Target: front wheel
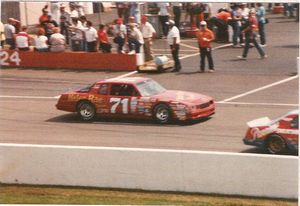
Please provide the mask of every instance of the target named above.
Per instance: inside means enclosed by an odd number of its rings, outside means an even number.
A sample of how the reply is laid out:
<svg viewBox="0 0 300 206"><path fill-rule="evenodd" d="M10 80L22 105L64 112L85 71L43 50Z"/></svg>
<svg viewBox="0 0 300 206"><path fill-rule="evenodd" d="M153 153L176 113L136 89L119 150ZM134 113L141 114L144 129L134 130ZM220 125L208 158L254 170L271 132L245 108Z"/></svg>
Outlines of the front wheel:
<svg viewBox="0 0 300 206"><path fill-rule="evenodd" d="M278 135L273 135L269 137L267 141L266 148L267 149L269 153L274 154L281 154L285 153L287 148L286 145L286 144L282 137Z"/></svg>
<svg viewBox="0 0 300 206"><path fill-rule="evenodd" d="M154 109L153 114L154 118L157 123L166 124L164 123L169 123L171 119L171 111L169 107L167 105L163 104L158 104Z"/></svg>
<svg viewBox="0 0 300 206"><path fill-rule="evenodd" d="M82 120L86 121L90 121L94 119L96 115L96 110L93 104L89 102L85 101L81 102L80 102L77 107L77 111Z"/></svg>

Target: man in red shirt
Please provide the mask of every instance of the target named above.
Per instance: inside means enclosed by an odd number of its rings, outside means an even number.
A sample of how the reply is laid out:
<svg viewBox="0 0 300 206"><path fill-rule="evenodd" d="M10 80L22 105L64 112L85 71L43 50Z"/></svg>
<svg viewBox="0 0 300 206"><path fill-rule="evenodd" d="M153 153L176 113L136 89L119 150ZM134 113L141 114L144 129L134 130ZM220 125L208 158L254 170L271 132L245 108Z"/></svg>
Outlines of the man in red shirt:
<svg viewBox="0 0 300 206"><path fill-rule="evenodd" d="M247 57L248 51L250 47L250 43L252 42L256 48L260 55L261 59L263 59L267 57L267 56L262 48L258 43L256 39L257 38L257 34L259 30L258 27L258 23L255 10L251 10L249 14L248 25L248 27L241 32L246 34L245 35L246 38L244 50L242 56L238 56L238 58L243 59L245 60Z"/></svg>
<svg viewBox="0 0 300 206"><path fill-rule="evenodd" d="M200 29L197 33L197 38L199 46L200 52L200 72L203 73L205 69L205 57L207 57L209 65L209 72L211 73L215 71L213 62L212 55L211 51L212 51L211 45L211 41L212 41L215 39L214 34L212 31L207 28L207 24L205 21L201 21L200 24Z"/></svg>
<svg viewBox="0 0 300 206"><path fill-rule="evenodd" d="M111 53L111 49L112 47L108 40L108 37L105 29L105 25L101 24L99 26L98 34L99 46L99 50L100 50L104 53Z"/></svg>

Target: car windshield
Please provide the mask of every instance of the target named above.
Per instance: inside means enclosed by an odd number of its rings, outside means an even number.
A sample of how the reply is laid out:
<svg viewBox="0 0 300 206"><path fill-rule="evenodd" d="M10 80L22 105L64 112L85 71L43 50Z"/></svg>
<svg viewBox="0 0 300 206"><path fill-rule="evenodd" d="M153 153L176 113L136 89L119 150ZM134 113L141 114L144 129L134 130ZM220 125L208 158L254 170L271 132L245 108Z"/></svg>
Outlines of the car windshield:
<svg viewBox="0 0 300 206"><path fill-rule="evenodd" d="M142 97L143 96L149 96L156 95L162 93L166 91L166 89L164 88L159 84L155 81L150 79L145 81L137 83L137 85L136 85Z"/></svg>

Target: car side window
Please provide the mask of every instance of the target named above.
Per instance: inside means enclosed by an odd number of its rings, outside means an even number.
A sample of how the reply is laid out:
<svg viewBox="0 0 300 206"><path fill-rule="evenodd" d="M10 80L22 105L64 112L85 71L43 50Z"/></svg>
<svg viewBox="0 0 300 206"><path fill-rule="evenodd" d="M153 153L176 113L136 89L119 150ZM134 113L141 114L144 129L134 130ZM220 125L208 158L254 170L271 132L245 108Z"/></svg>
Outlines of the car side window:
<svg viewBox="0 0 300 206"><path fill-rule="evenodd" d="M107 95L108 93L108 84L101 84L99 88L99 89L98 93L102 95Z"/></svg>
<svg viewBox="0 0 300 206"><path fill-rule="evenodd" d="M296 118L295 116L291 122L291 128L298 128L298 123L299 119L297 115Z"/></svg>
<svg viewBox="0 0 300 206"><path fill-rule="evenodd" d="M129 84L113 84L111 89L111 93L110 94L114 96L138 96L138 92L136 90L133 85Z"/></svg>

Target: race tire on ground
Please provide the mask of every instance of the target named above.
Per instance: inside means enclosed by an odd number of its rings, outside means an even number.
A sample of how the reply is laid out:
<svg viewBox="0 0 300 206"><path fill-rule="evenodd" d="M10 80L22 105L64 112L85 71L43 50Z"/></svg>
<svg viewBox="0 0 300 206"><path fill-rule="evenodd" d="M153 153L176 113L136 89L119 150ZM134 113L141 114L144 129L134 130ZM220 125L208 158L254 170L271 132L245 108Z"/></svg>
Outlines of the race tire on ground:
<svg viewBox="0 0 300 206"><path fill-rule="evenodd" d="M267 139L266 146L267 151L272 154L283 154L287 152L287 147L286 143L282 137L278 135L274 134L275 135L272 135Z"/></svg>
<svg viewBox="0 0 300 206"><path fill-rule="evenodd" d="M94 119L96 116L96 111L95 107L91 102L87 101L82 101L78 103L77 108L77 112L80 117L83 121L90 121L94 120Z"/></svg>
<svg viewBox="0 0 300 206"><path fill-rule="evenodd" d="M169 123L171 121L172 117L171 109L165 104L159 103L161 104L156 105L153 111L153 115L154 119L157 123L164 124Z"/></svg>

